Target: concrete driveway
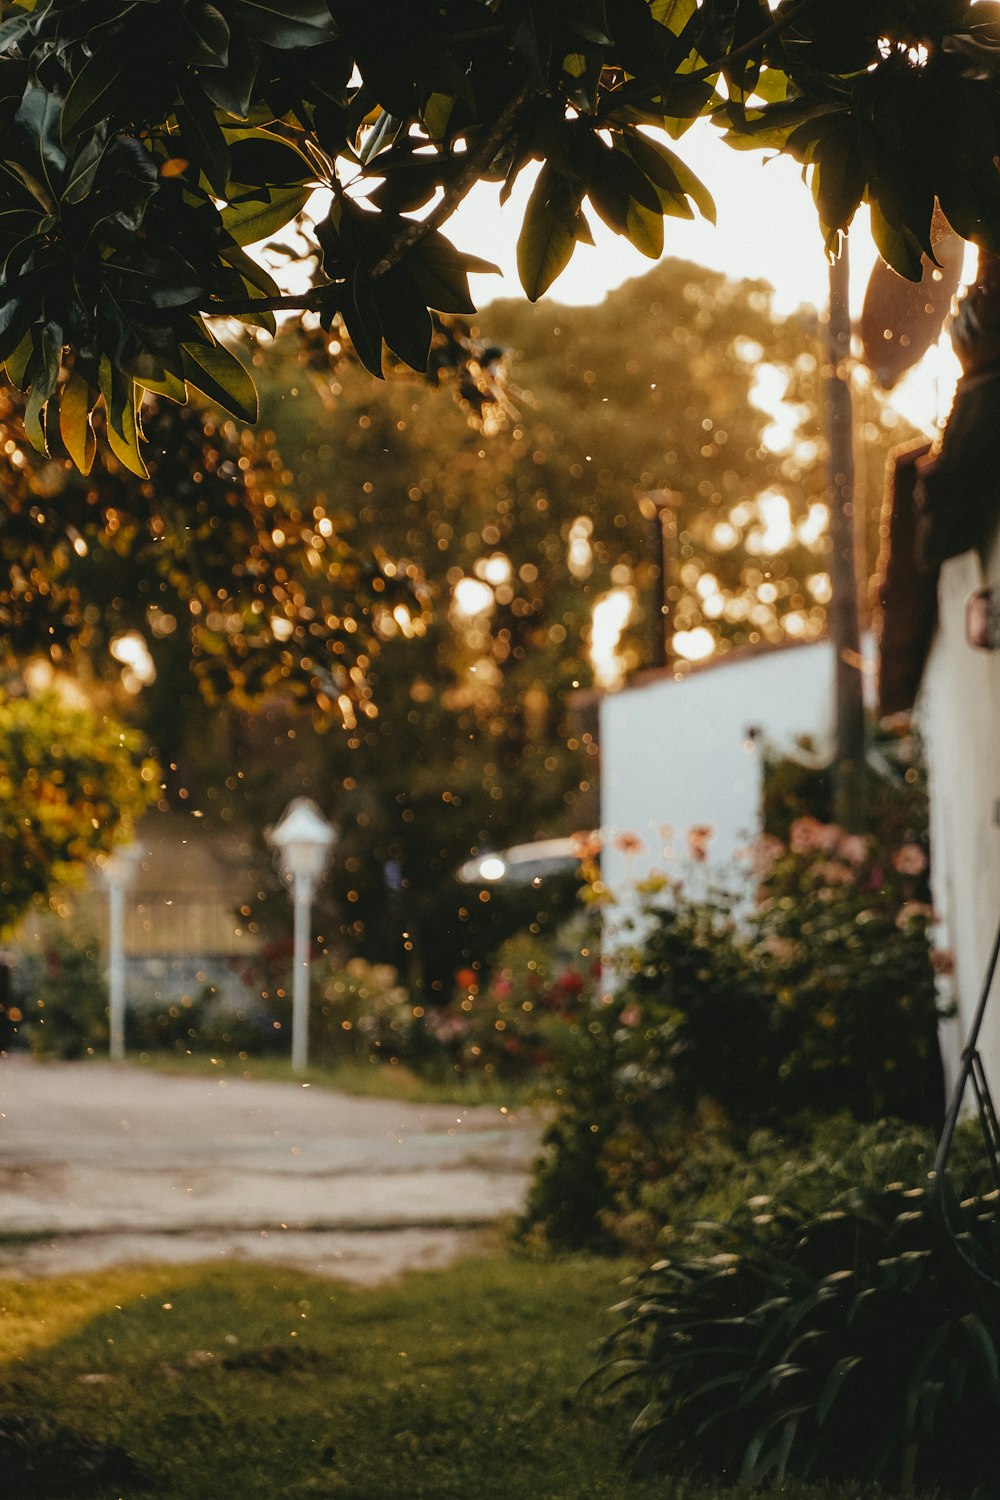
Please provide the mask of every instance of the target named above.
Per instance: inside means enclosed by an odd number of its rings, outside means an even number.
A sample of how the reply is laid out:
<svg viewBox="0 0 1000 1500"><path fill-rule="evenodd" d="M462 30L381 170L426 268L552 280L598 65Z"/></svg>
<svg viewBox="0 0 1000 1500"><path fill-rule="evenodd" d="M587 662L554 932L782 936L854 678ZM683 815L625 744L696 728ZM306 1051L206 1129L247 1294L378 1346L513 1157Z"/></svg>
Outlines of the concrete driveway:
<svg viewBox="0 0 1000 1500"><path fill-rule="evenodd" d="M490 1107L421 1106L345 1095L299 1083L257 1082L229 1077L184 1078L102 1063L40 1063L17 1056L0 1060L0 1275L39 1276L138 1261L265 1260L365 1282L387 1279L407 1268L443 1265L481 1244L484 1230L523 1206L539 1133L538 1121Z"/></svg>

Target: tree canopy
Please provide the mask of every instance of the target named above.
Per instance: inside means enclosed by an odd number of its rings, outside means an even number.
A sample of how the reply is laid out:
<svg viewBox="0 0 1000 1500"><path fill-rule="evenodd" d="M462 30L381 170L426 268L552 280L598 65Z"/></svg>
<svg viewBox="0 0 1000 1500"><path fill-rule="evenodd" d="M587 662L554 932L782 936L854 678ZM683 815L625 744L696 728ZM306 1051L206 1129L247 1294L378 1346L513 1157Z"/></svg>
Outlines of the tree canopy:
<svg viewBox="0 0 1000 1500"><path fill-rule="evenodd" d="M0 357L9 380L26 394L25 424L32 442L89 469L95 452L94 410L104 407L108 441L121 463L142 475L143 392L183 403L192 387L248 421L258 412L253 379L212 320L237 318L264 330L287 305L313 310L325 330L345 333L370 371L380 374L384 347L418 370L428 364L433 312L471 312L468 273L488 265L446 239L441 227L477 181L502 182L504 195L531 164L541 162L517 246L520 277L528 298L541 296L589 233L589 210L654 259L662 252L664 217L714 214L711 196L672 145L699 116L711 116L735 146L781 150L805 164L831 254L864 200L881 254L902 276L919 279L936 203L958 234L1000 251L1000 6L983 0L766 0L184 0L5 0L0 5ZM305 292L283 295L248 247L282 232L308 205Z"/></svg>

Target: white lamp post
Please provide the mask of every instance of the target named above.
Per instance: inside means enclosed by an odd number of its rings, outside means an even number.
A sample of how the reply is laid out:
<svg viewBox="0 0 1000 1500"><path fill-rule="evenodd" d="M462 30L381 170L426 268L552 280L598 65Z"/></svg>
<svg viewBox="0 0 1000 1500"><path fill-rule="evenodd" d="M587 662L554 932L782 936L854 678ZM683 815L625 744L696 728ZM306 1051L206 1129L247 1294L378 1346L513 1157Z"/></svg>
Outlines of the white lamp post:
<svg viewBox="0 0 1000 1500"><path fill-rule="evenodd" d="M295 1072L304 1071L308 1061L309 939L312 900L335 841L335 831L309 798L297 798L289 805L278 824L267 832L267 838L276 851L284 877L291 887L294 912L293 946L292 1067Z"/></svg>
<svg viewBox="0 0 1000 1500"><path fill-rule="evenodd" d="M102 865L102 872L109 894L109 1002L110 1056L112 1060L122 1060L125 1054L125 1009L126 1005L125 982L124 919L125 895L134 882L142 855L142 847L134 843L117 847L107 856Z"/></svg>

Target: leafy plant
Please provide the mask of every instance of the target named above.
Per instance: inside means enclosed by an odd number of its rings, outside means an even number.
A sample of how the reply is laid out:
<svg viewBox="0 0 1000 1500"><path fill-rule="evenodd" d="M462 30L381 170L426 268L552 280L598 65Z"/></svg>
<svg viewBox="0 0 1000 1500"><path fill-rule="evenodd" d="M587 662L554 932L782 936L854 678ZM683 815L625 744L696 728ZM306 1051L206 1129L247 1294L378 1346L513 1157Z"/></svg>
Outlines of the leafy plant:
<svg viewBox="0 0 1000 1500"><path fill-rule="evenodd" d="M27 1045L35 1056L71 1059L107 1049L109 1034L107 974L101 947L94 937L67 931L63 925L45 924L37 950L22 953L13 973L13 993L19 1018L14 1028L17 1043Z"/></svg>
<svg viewBox="0 0 1000 1500"><path fill-rule="evenodd" d="M4 866L0 875L1 927L12 925L35 899L45 895L57 884L78 880L89 859L110 849L152 799L159 774L153 761L142 758L140 737L106 715L102 716L89 708L70 705L54 691L30 697L0 691L0 842L4 849Z"/></svg>
<svg viewBox="0 0 1000 1500"><path fill-rule="evenodd" d="M643 128L653 124L675 139L703 114L716 118L736 146L783 150L808 169L826 242L833 251L864 200L882 256L903 276L919 280L936 199L956 231L995 247L1000 231L995 179L998 24L994 12L971 2L840 6L834 26L824 5L713 0L665 5L567 6L560 0L439 5L424 0L330 7L325 0L130 3L26 0L4 5L0 41L5 83L0 115L5 146L0 175L0 356L11 382L27 393L27 428L38 448L63 446L83 471L94 460L94 412L106 412L108 442L121 463L141 476L142 397L147 390L181 402L196 389L240 418L254 420L257 396L248 369L207 320L226 315L266 330L288 305L316 313L324 332L348 337L362 363L380 376L384 346L416 368L426 368L432 336L431 311L472 312L468 274L493 268L446 240L440 229L479 180L501 182L504 200L531 161L541 161L518 239L518 272L528 298L540 297L591 233L588 210L652 259L662 253L665 217L715 216L711 196L673 145ZM309 236L310 286L286 297L248 249L294 222L318 186L328 199Z"/></svg>
<svg viewBox="0 0 1000 1500"><path fill-rule="evenodd" d="M754 1194L723 1224L703 1220L675 1233L671 1256L637 1278L635 1291L616 1309L620 1325L606 1342L593 1386L633 1412L630 1454L641 1469L685 1462L730 1479L782 1483L791 1476L926 1486L961 1495L995 1493L1000 1407L1000 1303L991 1288L964 1276L925 1211L930 1140L887 1123L864 1133L844 1156L820 1155L771 1192ZM998 1195L994 1192L965 1201L965 1231L984 1240L995 1262L1000 1250Z"/></svg>
<svg viewBox="0 0 1000 1500"><path fill-rule="evenodd" d="M926 1124L941 1119L944 1098L937 1035L939 1004L928 938L931 909L925 900L927 857L922 845L910 840L894 849L805 816L792 823L787 845L769 836L755 852L756 904L719 891L692 898L678 882L648 881L629 947L620 945L611 959L611 986L587 1007L559 1083L557 1113L546 1134L548 1153L537 1169L526 1217L552 1241L593 1241L618 1232L631 1239L640 1222L649 1226L649 1185L670 1178L701 1140L727 1142L738 1151L760 1127L801 1134L801 1122L815 1115L847 1112L861 1121L891 1115Z"/></svg>

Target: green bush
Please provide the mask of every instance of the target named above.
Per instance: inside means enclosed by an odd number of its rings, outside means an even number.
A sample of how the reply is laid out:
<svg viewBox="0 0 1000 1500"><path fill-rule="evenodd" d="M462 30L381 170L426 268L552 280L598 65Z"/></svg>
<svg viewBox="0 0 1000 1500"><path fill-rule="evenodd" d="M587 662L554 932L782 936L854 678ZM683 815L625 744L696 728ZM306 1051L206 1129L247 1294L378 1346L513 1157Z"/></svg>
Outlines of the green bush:
<svg viewBox="0 0 1000 1500"><path fill-rule="evenodd" d="M13 991L16 1008L15 1044L27 1045L35 1056L71 1059L107 1049L109 1042L108 992L106 971L100 943L94 937L66 931L53 925L46 927L39 949L22 954L13 976Z"/></svg>
<svg viewBox="0 0 1000 1500"><path fill-rule="evenodd" d="M633 1413L630 1453L637 1468L648 1470L683 1463L728 1480L780 1483L790 1476L937 1487L949 1495L995 1497L1000 1456L1000 1294L969 1274L926 1211L926 1173L933 1155L930 1134L885 1121L845 1142L842 1128L811 1158L777 1168L769 1192L754 1192L724 1223L702 1220L674 1232L670 1256L636 1279L634 1292L616 1309L620 1324L605 1343L592 1386ZM964 1202L965 1231L982 1239L994 1265L1000 1260L999 1194L993 1192Z"/></svg>
<svg viewBox="0 0 1000 1500"><path fill-rule="evenodd" d="M943 1089L937 1034L939 1003L927 934L932 913L926 901L926 854L914 840L892 849L806 817L792 823L788 845L769 837L754 851L756 887L738 897L718 890L692 899L677 881L647 881L628 947L620 941L610 962L607 988L584 1006L556 1083L556 1108L530 1194L524 1227L563 1247L633 1242L636 1214L649 1216L649 1187L672 1176L702 1143L740 1153L753 1133L763 1128L796 1137L815 1115L847 1113L861 1121L891 1116L925 1124L941 1121Z"/></svg>
<svg viewBox="0 0 1000 1500"><path fill-rule="evenodd" d="M500 1079L545 1078L574 1052L580 1022L592 997L599 972L599 938L592 915L583 912L548 939L524 931L510 938L500 947L485 978L475 970L461 971L455 993L447 1006L427 1010L425 1029L456 1071L481 1073Z"/></svg>

